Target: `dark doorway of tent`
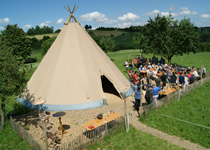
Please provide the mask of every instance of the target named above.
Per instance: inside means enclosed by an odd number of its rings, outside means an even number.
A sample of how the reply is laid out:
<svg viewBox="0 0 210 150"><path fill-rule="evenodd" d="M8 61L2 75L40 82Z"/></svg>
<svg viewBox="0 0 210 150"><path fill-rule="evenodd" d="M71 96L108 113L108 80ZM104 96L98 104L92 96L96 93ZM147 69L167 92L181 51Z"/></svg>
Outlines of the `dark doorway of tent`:
<svg viewBox="0 0 210 150"><path fill-rule="evenodd" d="M101 76L102 86L104 93L108 93L113 94L121 98L121 97L118 92L114 86L105 75L103 75Z"/></svg>

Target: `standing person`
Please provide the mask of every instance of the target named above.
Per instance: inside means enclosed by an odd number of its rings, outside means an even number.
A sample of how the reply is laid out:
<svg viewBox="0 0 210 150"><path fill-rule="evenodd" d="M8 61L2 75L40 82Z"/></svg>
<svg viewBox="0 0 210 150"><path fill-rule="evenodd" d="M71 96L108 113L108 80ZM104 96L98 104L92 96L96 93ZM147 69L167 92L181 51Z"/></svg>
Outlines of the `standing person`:
<svg viewBox="0 0 210 150"><path fill-rule="evenodd" d="M137 75L137 71L136 70L133 76L133 80L134 84L135 84L139 83L139 79Z"/></svg>
<svg viewBox="0 0 210 150"><path fill-rule="evenodd" d="M161 88L161 81L159 75L155 80L156 86L160 88Z"/></svg>
<svg viewBox="0 0 210 150"><path fill-rule="evenodd" d="M138 116L140 116L139 109L141 97L141 93L140 86L138 86L137 89L136 89L134 94L135 102L134 108L135 108L138 114Z"/></svg>
<svg viewBox="0 0 210 150"><path fill-rule="evenodd" d="M145 97L146 100L148 104L152 104L154 99L153 91L152 90L152 86L149 86L149 87L146 92Z"/></svg>
<svg viewBox="0 0 210 150"><path fill-rule="evenodd" d="M170 76L171 80L171 84L173 88L174 87L176 86L177 76L176 77L175 73L174 71L171 77Z"/></svg>
<svg viewBox="0 0 210 150"><path fill-rule="evenodd" d="M157 100L159 96L158 92L162 90L161 89L153 84L152 86L153 88L152 89L154 97L155 103L156 109L158 105L157 104Z"/></svg>
<svg viewBox="0 0 210 150"><path fill-rule="evenodd" d="M129 61L129 69L132 70L133 70L133 63L131 59Z"/></svg>
<svg viewBox="0 0 210 150"><path fill-rule="evenodd" d="M201 69L203 70L201 70L202 76L202 78L204 78L206 73L206 69L204 65L203 65Z"/></svg>
<svg viewBox="0 0 210 150"><path fill-rule="evenodd" d="M163 89L165 85L166 87L166 84L167 80L166 82L167 76L165 72L163 72L163 76L162 74L160 78L162 82L162 89Z"/></svg>
<svg viewBox="0 0 210 150"><path fill-rule="evenodd" d="M151 86L152 79L151 81L150 75L147 75L146 82L147 80L147 85L148 89L150 85Z"/></svg>
<svg viewBox="0 0 210 150"><path fill-rule="evenodd" d="M137 67L137 58L135 57L133 61L134 62L134 66Z"/></svg>
<svg viewBox="0 0 210 150"><path fill-rule="evenodd" d="M128 70L128 60L126 60L124 64L124 65L126 68L126 73Z"/></svg>

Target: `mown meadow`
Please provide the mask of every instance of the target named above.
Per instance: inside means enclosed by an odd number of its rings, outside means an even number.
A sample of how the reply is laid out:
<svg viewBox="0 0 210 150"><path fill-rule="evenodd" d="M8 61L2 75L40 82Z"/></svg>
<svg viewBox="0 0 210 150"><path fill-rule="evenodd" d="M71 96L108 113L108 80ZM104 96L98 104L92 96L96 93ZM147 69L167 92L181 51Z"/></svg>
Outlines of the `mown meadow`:
<svg viewBox="0 0 210 150"><path fill-rule="evenodd" d="M104 149L109 150L139 150L137 149L146 150L169 150L167 149L174 150L180 150L184 148L181 148L168 142L169 141L162 140L147 133L142 132L138 130L131 126L129 131L128 134L125 130L125 128L122 128L118 129L114 135L108 135L101 141L87 147L88 150Z"/></svg>
<svg viewBox="0 0 210 150"><path fill-rule="evenodd" d="M152 127L167 133L171 135L174 135L190 141L194 143L197 143L205 147L210 148L210 91L209 93L210 86L210 82L207 82L207 83L200 87L193 89L191 92L184 96L178 101L172 101L169 105L160 107L160 108L147 114L146 120L142 117L140 121L148 126Z"/></svg>

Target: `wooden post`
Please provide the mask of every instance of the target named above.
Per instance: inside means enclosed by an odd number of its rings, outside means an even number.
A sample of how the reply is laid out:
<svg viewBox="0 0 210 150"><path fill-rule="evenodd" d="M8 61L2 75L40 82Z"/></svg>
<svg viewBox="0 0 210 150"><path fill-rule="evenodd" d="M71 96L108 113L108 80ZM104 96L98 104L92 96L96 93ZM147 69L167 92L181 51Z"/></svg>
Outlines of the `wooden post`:
<svg viewBox="0 0 210 150"><path fill-rule="evenodd" d="M140 112L144 112L142 110L142 83L140 86L140 91L141 95L140 100Z"/></svg>
<svg viewBox="0 0 210 150"><path fill-rule="evenodd" d="M180 100L181 93L181 89L179 90L178 101Z"/></svg>
<svg viewBox="0 0 210 150"><path fill-rule="evenodd" d="M202 70L202 66L201 65L201 69L200 73L201 71L200 77L201 75L201 87L203 85L202 80L202 74L203 74Z"/></svg>
<svg viewBox="0 0 210 150"><path fill-rule="evenodd" d="M40 107L41 106L37 105L38 109L38 116L39 118L40 111Z"/></svg>
<svg viewBox="0 0 210 150"><path fill-rule="evenodd" d="M105 132L107 136L108 134L107 123L105 123Z"/></svg>
<svg viewBox="0 0 210 150"><path fill-rule="evenodd" d="M44 131L45 145L45 150L48 150L48 146L47 135L46 126L46 122L47 121L43 120L43 127Z"/></svg>
<svg viewBox="0 0 210 150"><path fill-rule="evenodd" d="M125 92L123 92L123 96L124 104L124 115L125 121L126 131L127 129L127 110L126 97Z"/></svg>

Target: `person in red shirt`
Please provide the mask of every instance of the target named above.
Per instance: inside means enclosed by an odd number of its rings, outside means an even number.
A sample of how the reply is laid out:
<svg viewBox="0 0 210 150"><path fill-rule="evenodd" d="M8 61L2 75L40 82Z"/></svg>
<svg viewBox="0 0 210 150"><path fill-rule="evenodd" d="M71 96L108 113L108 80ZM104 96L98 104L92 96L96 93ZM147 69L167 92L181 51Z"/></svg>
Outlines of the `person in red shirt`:
<svg viewBox="0 0 210 150"><path fill-rule="evenodd" d="M135 57L133 61L136 68L137 64L137 58Z"/></svg>
<svg viewBox="0 0 210 150"><path fill-rule="evenodd" d="M134 84L140 83L139 82L139 77L137 76L137 72L136 70L133 76L133 80Z"/></svg>

